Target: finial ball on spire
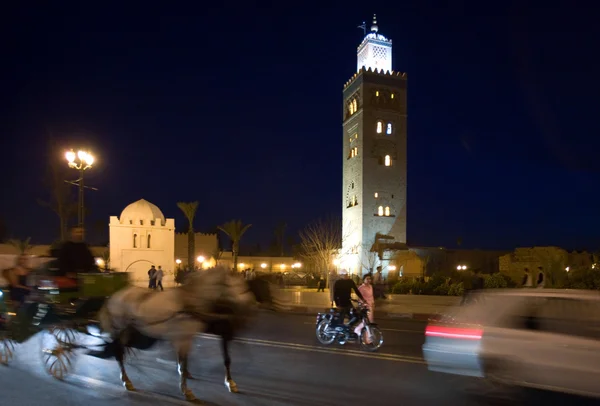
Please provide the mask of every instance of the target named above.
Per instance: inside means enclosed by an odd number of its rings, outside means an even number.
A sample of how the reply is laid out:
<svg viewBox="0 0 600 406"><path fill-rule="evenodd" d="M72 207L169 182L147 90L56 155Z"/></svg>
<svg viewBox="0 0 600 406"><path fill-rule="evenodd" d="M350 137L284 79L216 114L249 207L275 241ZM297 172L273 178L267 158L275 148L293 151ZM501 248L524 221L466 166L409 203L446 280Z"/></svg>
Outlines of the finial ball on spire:
<svg viewBox="0 0 600 406"><path fill-rule="evenodd" d="M374 32L378 32L378 29L376 15L375 13L373 16L373 25L371 27L371 31Z"/></svg>

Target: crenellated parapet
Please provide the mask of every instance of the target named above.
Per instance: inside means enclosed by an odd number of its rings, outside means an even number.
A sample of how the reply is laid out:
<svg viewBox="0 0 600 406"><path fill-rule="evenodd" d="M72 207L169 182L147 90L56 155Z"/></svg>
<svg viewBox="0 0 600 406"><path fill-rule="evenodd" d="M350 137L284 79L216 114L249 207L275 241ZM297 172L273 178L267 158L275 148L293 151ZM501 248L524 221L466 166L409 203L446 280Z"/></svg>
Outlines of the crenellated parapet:
<svg viewBox="0 0 600 406"><path fill-rule="evenodd" d="M195 232L194 235L198 237L213 237L217 235L216 233L207 233ZM182 232L178 232L180 233L176 233L176 236L187 236L187 231L186 233Z"/></svg>
<svg viewBox="0 0 600 406"><path fill-rule="evenodd" d="M344 91L348 87L358 78L362 75L375 75L385 77L402 79L407 80L407 72L384 71L381 69L377 69L367 68L363 67L348 80L344 85Z"/></svg>

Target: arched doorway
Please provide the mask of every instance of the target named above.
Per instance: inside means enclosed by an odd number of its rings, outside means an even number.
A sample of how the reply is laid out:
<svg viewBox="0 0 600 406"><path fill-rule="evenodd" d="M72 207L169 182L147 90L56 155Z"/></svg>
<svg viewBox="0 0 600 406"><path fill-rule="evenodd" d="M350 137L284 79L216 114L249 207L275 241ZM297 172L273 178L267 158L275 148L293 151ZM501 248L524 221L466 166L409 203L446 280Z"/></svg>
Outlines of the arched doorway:
<svg viewBox="0 0 600 406"><path fill-rule="evenodd" d="M130 264L126 267L125 272L130 272L130 279L133 283L134 281L138 282L143 281L148 282L148 271L151 267L151 266L155 264L150 261L146 260L136 260Z"/></svg>

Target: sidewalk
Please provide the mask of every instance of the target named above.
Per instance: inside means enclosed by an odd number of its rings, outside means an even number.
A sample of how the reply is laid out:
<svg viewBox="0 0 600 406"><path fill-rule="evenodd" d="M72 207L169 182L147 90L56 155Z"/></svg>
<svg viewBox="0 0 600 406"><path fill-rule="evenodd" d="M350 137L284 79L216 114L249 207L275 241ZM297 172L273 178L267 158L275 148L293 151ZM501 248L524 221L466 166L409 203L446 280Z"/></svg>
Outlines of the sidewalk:
<svg viewBox="0 0 600 406"><path fill-rule="evenodd" d="M460 297L448 296L402 295L389 294L385 299L376 300L376 319L387 319L391 318L400 319L427 320L436 314L443 313L452 307L460 303ZM292 313L316 316L317 313L327 311L331 308L330 294L328 289L323 292L317 292L315 288L283 288L276 291L276 296L279 302L285 307L285 311ZM176 286L174 282L162 281L165 289ZM137 285L142 287L142 284L135 283Z"/></svg>
<svg viewBox="0 0 600 406"><path fill-rule="evenodd" d="M446 311L453 306L458 305L461 297L443 296L403 295L387 295L386 299L380 299L376 301L376 318L399 318L419 320L427 320L432 316ZM326 311L331 307L330 296L328 291L322 292L316 292L316 289L304 290L282 289L278 291L278 299L287 307L290 312L301 314L316 315L316 313Z"/></svg>

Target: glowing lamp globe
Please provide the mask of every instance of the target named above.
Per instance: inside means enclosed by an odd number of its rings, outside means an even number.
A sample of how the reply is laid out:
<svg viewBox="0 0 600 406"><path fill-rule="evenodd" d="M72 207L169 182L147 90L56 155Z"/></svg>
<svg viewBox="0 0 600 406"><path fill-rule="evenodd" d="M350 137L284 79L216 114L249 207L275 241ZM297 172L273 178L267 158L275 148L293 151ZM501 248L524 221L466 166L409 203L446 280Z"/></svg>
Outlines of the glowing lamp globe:
<svg viewBox="0 0 600 406"><path fill-rule="evenodd" d="M76 158L76 154L72 151L68 151L66 154L66 158L69 163L73 163Z"/></svg>

